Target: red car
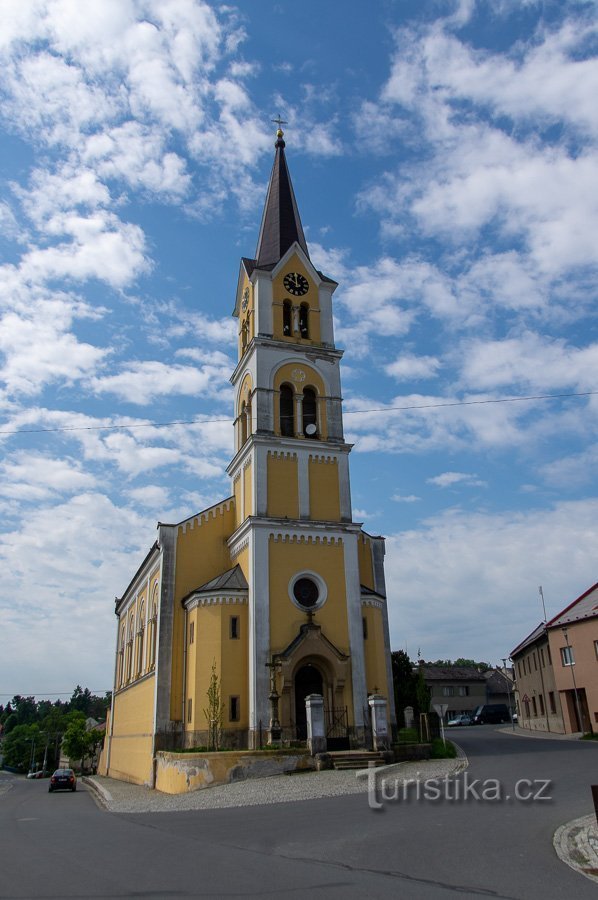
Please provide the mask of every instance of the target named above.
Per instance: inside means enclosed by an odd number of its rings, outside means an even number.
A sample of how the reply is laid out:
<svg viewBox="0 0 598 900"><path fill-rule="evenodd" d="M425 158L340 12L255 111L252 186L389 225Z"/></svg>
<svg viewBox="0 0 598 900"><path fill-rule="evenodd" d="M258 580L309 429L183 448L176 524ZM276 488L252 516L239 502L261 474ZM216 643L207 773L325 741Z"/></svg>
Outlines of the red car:
<svg viewBox="0 0 598 900"><path fill-rule="evenodd" d="M51 792L58 790L65 790L76 791L77 780L74 771L69 768L64 769L57 769L51 777L48 790Z"/></svg>

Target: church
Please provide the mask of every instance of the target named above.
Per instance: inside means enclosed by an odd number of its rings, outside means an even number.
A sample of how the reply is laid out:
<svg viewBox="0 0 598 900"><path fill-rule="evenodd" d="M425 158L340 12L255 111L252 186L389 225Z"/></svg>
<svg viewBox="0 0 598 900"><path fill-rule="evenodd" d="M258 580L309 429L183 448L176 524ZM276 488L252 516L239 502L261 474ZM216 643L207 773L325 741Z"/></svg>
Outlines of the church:
<svg viewBox="0 0 598 900"><path fill-rule="evenodd" d="M272 695L277 696L279 736L282 743L306 740L306 696L323 695L328 738L339 748L366 745L370 694L386 697L389 725L395 724L387 601L384 572L384 538L367 534L352 518L349 466L350 445L344 439L340 367L342 352L334 344L332 297L338 283L314 267L308 249L287 164L283 132L279 129L255 257L241 259L233 316L238 319L238 362L230 378L234 388L234 455L228 467L232 492L226 499L176 524L158 523L157 539L116 604L117 630L113 696L102 761L104 775L153 786L153 760L157 751L208 745L208 689L216 683L220 695L222 747L254 749L268 743L273 710Z"/></svg>

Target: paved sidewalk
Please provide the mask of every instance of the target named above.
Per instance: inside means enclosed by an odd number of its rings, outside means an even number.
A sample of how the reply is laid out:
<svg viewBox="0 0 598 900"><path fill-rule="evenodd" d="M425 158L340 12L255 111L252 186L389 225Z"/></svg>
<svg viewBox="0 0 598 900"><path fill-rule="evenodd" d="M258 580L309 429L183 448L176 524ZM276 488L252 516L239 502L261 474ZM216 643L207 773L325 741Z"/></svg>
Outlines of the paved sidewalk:
<svg viewBox="0 0 598 900"><path fill-rule="evenodd" d="M560 859L576 871L598 884L598 827L595 815L589 815L572 821L558 828L554 835L553 842L555 850Z"/></svg>
<svg viewBox="0 0 598 900"><path fill-rule="evenodd" d="M582 736L582 732L570 734L561 734L536 730L526 729L516 725L514 728L510 725L505 725L495 730L505 734L512 734L516 736L532 738L558 740L579 740Z"/></svg>
<svg viewBox="0 0 598 900"><path fill-rule="evenodd" d="M166 812L237 807L299 801L351 794L368 793L368 769L356 771L336 771L309 772L275 776L216 786L184 794L170 795L141 786L100 776L86 777L83 782L92 788L103 806L111 812L127 813ZM468 759L462 754L456 759L423 761L393 764L376 769L376 781L391 779L400 783L413 780L424 781L450 777L466 767Z"/></svg>

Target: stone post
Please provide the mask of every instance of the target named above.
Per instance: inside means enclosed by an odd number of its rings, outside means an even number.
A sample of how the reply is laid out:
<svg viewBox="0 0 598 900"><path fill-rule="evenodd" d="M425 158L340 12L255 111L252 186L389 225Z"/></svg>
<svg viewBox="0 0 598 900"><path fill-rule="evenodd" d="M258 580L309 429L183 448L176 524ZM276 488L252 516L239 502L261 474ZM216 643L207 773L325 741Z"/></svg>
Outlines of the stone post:
<svg viewBox="0 0 598 900"><path fill-rule="evenodd" d="M313 755L326 752L327 747L327 743L325 731L324 710L324 703L323 696L318 694L312 694L307 696L305 701L306 707L307 729L307 743L309 751Z"/></svg>
<svg viewBox="0 0 598 900"><path fill-rule="evenodd" d="M368 701L371 711L372 733L374 750L378 751L388 749L390 742L388 726L387 707L387 701L383 696L375 694L369 696Z"/></svg>
<svg viewBox="0 0 598 900"><path fill-rule="evenodd" d="M405 728L410 728L414 727L414 708L411 706L406 706L403 711L404 714Z"/></svg>

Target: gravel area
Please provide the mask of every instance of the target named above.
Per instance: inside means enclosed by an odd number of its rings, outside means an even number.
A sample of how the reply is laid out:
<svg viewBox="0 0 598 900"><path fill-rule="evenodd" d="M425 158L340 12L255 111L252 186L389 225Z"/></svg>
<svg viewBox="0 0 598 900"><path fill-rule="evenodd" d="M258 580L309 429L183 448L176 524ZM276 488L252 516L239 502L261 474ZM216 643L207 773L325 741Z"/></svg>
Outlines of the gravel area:
<svg viewBox="0 0 598 900"><path fill-rule="evenodd" d="M338 771L334 770L281 775L218 786L179 795L169 795L145 787L98 776L85 779L85 783L96 790L103 804L109 811L122 813L173 812L185 810L226 808L308 800L352 794L366 793L368 788L368 771ZM395 764L376 771L376 780L394 781L442 779L464 768L467 762L462 758L457 759Z"/></svg>

